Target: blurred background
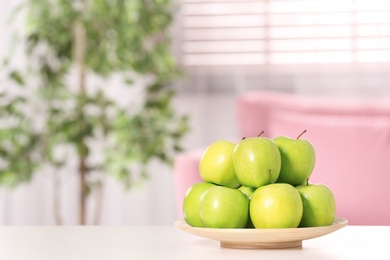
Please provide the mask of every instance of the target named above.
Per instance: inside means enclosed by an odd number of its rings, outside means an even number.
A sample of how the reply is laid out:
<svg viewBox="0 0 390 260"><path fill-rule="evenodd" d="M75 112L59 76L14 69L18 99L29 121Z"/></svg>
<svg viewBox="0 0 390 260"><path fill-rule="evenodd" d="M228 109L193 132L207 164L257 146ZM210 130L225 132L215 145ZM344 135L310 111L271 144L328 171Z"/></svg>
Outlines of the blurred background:
<svg viewBox="0 0 390 260"><path fill-rule="evenodd" d="M24 1L0 1L0 26L1 30L0 55L2 62L0 73L1 113L2 118L0 172L0 224L7 225L99 224L103 225L172 224L177 217L173 179L173 169L169 165L177 153L203 147L216 139L237 138L238 132L235 104L236 96L249 91L268 90L292 93L305 96L324 96L340 100L390 99L390 2L383 0L341 0L337 1L303 0L224 1L220 0L124 1L54 1L48 2L38 0ZM26 3L17 14L13 13L22 3ZM86 174L84 179L80 178L80 173ZM79 196L84 188L85 196Z"/></svg>

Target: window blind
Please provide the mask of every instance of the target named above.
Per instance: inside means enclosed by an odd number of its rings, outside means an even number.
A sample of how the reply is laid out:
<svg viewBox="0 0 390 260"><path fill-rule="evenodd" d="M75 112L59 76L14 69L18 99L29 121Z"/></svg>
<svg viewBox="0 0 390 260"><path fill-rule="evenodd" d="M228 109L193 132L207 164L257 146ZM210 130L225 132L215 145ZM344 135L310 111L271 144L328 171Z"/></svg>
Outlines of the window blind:
<svg viewBox="0 0 390 260"><path fill-rule="evenodd" d="M386 0L265 0L258 1L244 0L181 0L181 19L182 23L181 42L181 55L183 64L189 66L241 65L290 64L377 63L390 62L390 1Z"/></svg>

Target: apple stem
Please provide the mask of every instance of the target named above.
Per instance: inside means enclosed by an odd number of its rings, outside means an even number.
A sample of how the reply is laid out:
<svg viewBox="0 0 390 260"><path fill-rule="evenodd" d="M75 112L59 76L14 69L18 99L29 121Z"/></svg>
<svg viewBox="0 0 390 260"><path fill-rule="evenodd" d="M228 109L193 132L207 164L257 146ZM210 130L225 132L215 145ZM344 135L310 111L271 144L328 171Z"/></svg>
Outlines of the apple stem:
<svg viewBox="0 0 390 260"><path fill-rule="evenodd" d="M274 183L272 179L271 169L269 169L269 171L270 183L273 184Z"/></svg>
<svg viewBox="0 0 390 260"><path fill-rule="evenodd" d="M260 137L264 132L265 131L261 131L257 136L258 137Z"/></svg>
<svg viewBox="0 0 390 260"><path fill-rule="evenodd" d="M242 185L239 183L235 185L231 188L233 189L237 189L241 187Z"/></svg>
<svg viewBox="0 0 390 260"><path fill-rule="evenodd" d="M247 137L242 137L242 139L241 140L247 139L245 138Z"/></svg>
<svg viewBox="0 0 390 260"><path fill-rule="evenodd" d="M309 177L306 181L306 186L309 186Z"/></svg>
<svg viewBox="0 0 390 260"><path fill-rule="evenodd" d="M303 134L307 132L307 130L304 130L296 139L298 140Z"/></svg>

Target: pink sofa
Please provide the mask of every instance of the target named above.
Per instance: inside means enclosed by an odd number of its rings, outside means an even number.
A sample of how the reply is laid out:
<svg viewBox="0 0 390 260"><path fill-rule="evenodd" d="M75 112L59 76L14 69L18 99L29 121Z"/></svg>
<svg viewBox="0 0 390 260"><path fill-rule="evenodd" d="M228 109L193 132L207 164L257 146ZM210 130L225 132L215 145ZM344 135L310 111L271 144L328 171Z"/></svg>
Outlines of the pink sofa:
<svg viewBox="0 0 390 260"><path fill-rule="evenodd" d="M273 138L279 135L284 135L296 138L305 128L308 132L302 137L312 142L316 151L316 164L310 180L313 183L323 183L330 187L334 193L336 200L338 216L346 217L351 225L390 225L390 100L342 101L316 97L317 98L277 92L251 92L238 96L236 102L237 120L240 133L242 137L256 136L260 131L265 130L264 136ZM182 209L181 205L186 191L193 183L201 181L197 166L205 148L180 154L175 160L175 182L178 216L182 217Z"/></svg>

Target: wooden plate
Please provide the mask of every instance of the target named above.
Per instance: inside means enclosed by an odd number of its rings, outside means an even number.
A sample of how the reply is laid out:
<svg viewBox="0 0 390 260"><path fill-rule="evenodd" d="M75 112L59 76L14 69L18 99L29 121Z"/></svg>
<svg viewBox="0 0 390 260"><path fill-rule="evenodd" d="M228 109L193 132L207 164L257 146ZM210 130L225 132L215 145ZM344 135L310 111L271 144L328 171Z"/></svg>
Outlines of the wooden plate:
<svg viewBox="0 0 390 260"><path fill-rule="evenodd" d="M332 225L328 226L308 228L293 228L271 229L233 229L211 228L203 228L191 227L183 220L178 220L175 222L175 226L180 229L191 234L210 239L220 241L221 247L248 249L273 249L299 247L303 246L301 241L323 236L338 230L348 225L348 221L346 218L336 217Z"/></svg>

